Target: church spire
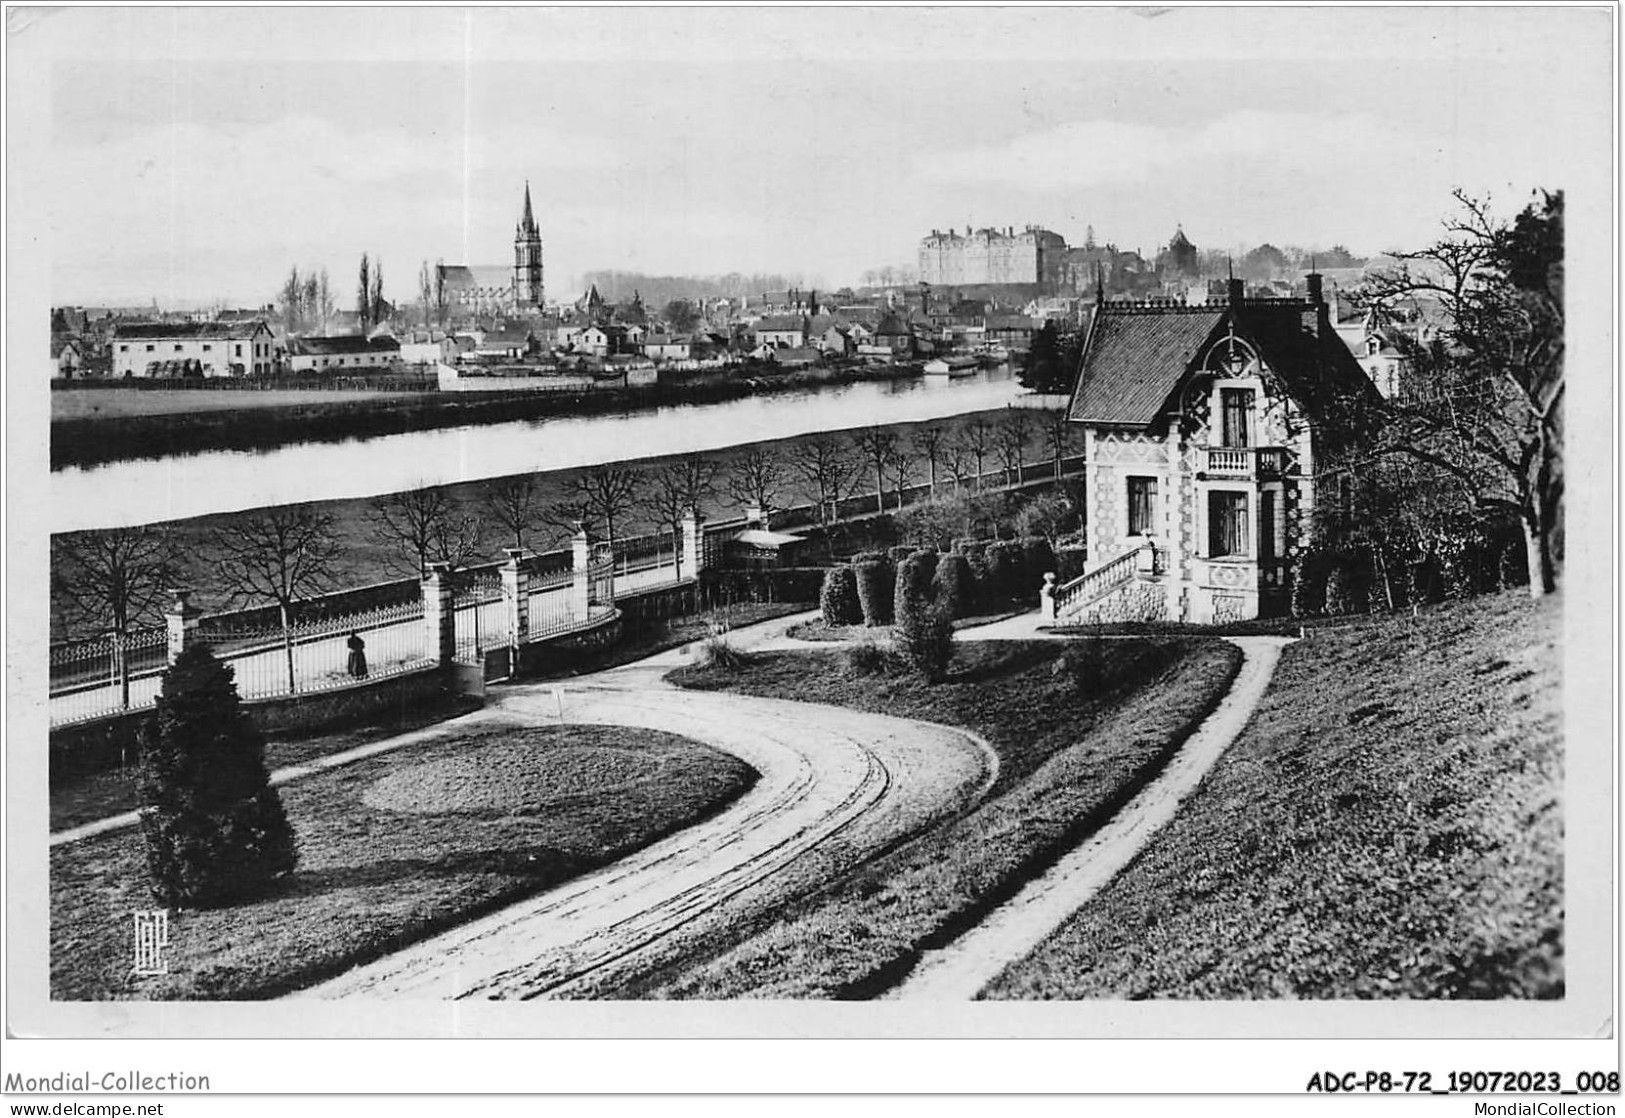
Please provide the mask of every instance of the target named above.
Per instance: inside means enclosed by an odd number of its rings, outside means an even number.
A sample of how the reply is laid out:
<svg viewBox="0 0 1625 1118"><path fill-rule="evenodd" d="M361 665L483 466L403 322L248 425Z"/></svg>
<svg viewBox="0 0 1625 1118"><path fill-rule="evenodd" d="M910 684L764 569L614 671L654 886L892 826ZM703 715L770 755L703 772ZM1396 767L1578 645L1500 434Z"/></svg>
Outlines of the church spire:
<svg viewBox="0 0 1625 1118"><path fill-rule="evenodd" d="M527 235L536 229L528 180L527 178L525 186L523 212L521 222L521 231Z"/></svg>
<svg viewBox="0 0 1625 1118"><path fill-rule="evenodd" d="M516 230L514 245L513 309L517 311L535 311L541 308L544 298L543 275L543 248L540 233L535 221L528 180L526 180L522 216Z"/></svg>

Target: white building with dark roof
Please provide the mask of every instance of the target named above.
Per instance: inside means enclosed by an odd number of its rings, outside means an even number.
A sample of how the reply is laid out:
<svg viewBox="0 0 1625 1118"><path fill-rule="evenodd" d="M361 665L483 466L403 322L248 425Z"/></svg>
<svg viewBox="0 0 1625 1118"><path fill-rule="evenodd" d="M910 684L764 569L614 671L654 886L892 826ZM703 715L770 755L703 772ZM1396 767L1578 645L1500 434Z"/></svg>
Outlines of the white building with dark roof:
<svg viewBox="0 0 1625 1118"><path fill-rule="evenodd" d="M169 377L192 376L219 377L269 374L275 371L274 336L264 320L191 323L176 322L119 324L110 342L114 377Z"/></svg>
<svg viewBox="0 0 1625 1118"><path fill-rule="evenodd" d="M287 361L290 371L297 373L336 373L385 370L397 363L401 356L401 346L396 339L386 336L378 336L368 339L357 334L331 337L289 338L287 345Z"/></svg>

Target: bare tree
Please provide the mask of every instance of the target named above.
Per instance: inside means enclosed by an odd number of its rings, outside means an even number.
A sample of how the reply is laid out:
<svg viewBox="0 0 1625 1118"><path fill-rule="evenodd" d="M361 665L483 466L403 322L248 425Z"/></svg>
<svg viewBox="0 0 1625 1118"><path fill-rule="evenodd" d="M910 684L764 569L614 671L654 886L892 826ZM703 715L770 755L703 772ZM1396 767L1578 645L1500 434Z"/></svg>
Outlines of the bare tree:
<svg viewBox="0 0 1625 1118"><path fill-rule="evenodd" d="M886 461L886 475L891 482L897 499L897 507L902 508L904 504L904 492L913 482L916 476L916 464L914 458L900 446L894 446Z"/></svg>
<svg viewBox="0 0 1625 1118"><path fill-rule="evenodd" d="M303 287L298 267L294 266L280 289L278 298L281 305L284 329L289 333L296 333L302 329L301 303Z"/></svg>
<svg viewBox="0 0 1625 1118"><path fill-rule="evenodd" d="M973 460L971 453L960 439L950 439L943 450L943 463L954 483L954 491L956 495L962 491L964 481L970 477Z"/></svg>
<svg viewBox="0 0 1625 1118"><path fill-rule="evenodd" d="M372 303L372 288L370 263L367 254L363 253L359 264L356 306L361 331L364 335L369 333Z"/></svg>
<svg viewBox="0 0 1625 1118"><path fill-rule="evenodd" d="M857 433L854 437L854 444L865 461L867 469L871 470L876 484L877 511L885 512L884 498L886 469L889 461L896 449L896 436L893 431L879 427L870 427Z"/></svg>
<svg viewBox="0 0 1625 1118"><path fill-rule="evenodd" d="M333 516L299 507L281 507L238 518L213 535L221 584L233 599L242 602L274 601L278 607L290 691L296 690L291 624L293 603L326 589L338 548L332 536Z"/></svg>
<svg viewBox="0 0 1625 1118"><path fill-rule="evenodd" d="M698 513L702 503L714 493L719 466L715 461L698 455L689 455L683 459L665 464L653 473L643 505L648 516L662 527L670 530L674 538L677 576L681 577L681 534L684 521L689 515Z"/></svg>
<svg viewBox="0 0 1625 1118"><path fill-rule="evenodd" d="M335 309L335 299L327 270L324 266L318 273L315 312L319 320L321 334L325 336L329 330L329 325Z"/></svg>
<svg viewBox="0 0 1625 1118"><path fill-rule="evenodd" d="M616 539L617 522L636 509L641 495L644 478L640 470L618 465L603 465L577 474L568 487L566 497L554 507L554 522L567 525L575 521L603 527L604 538L612 542Z"/></svg>
<svg viewBox="0 0 1625 1118"><path fill-rule="evenodd" d="M419 303L424 326L427 330L432 325L434 312L434 280L429 263L425 260L421 264L418 278L419 296Z"/></svg>
<svg viewBox="0 0 1625 1118"><path fill-rule="evenodd" d="M727 488L730 496L742 504L761 509L764 515L772 511L773 501L783 481L783 471L778 455L760 446L752 446L734 456L727 466Z"/></svg>
<svg viewBox="0 0 1625 1118"><path fill-rule="evenodd" d="M984 462L993 451L996 442L994 426L984 418L979 417L961 429L958 439L959 444L975 464L977 492L983 491Z"/></svg>
<svg viewBox="0 0 1625 1118"><path fill-rule="evenodd" d="M914 448L927 463L930 491L930 495L935 498L939 466L943 463L947 444L947 435L943 426L931 425L916 430L913 437Z"/></svg>
<svg viewBox="0 0 1625 1118"><path fill-rule="evenodd" d="M1064 460L1072 448L1073 431L1065 410L1059 410L1051 413L1044 427L1045 440L1052 456L1055 482L1059 485L1063 477Z"/></svg>
<svg viewBox="0 0 1625 1118"><path fill-rule="evenodd" d="M413 489L387 495L374 501L371 518L378 533L401 548L411 562L410 568L420 580L427 576L429 563L436 560L436 538L444 523L455 515L454 503L443 489L424 485Z"/></svg>
<svg viewBox="0 0 1625 1118"><path fill-rule="evenodd" d="M1564 304L1563 197L1561 191L1527 207L1511 226L1491 215L1487 202L1456 191L1459 212L1444 222L1445 237L1419 252L1397 254L1400 267L1369 279L1363 295L1382 306L1423 297L1439 305L1443 322L1440 336L1430 342L1402 343L1414 367L1408 387L1380 407L1382 426L1373 454L1410 457L1454 481L1464 505L1477 515L1514 517L1523 531L1533 597L1556 589L1558 563L1553 541L1561 521L1563 489Z"/></svg>
<svg viewBox="0 0 1625 1118"><path fill-rule="evenodd" d="M805 485L804 493L816 503L819 527L827 530L840 500L849 490L858 469L842 439L833 434L820 434L797 444L790 452L790 467Z"/></svg>
<svg viewBox="0 0 1625 1118"><path fill-rule="evenodd" d="M996 436L998 457L1007 474L1007 484L1014 485L1019 483L1027 445L1030 440L1031 422L1025 411L1009 407L998 427Z"/></svg>
<svg viewBox="0 0 1625 1118"><path fill-rule="evenodd" d="M455 511L451 511L436 522L431 533L430 561L447 564L454 576L482 554L483 521L476 515Z"/></svg>
<svg viewBox="0 0 1625 1118"><path fill-rule="evenodd" d="M160 622L164 595L177 574L177 555L167 532L154 527L145 526L89 532L53 538L51 573L53 596L67 604L69 620L85 628L111 633L113 644L113 666L119 682L122 709L129 707L129 669L125 644L129 632L136 624Z"/></svg>
<svg viewBox="0 0 1625 1118"><path fill-rule="evenodd" d="M387 304L384 297L381 258L375 258L373 262L368 302L369 306L369 322L373 328L387 321Z"/></svg>
<svg viewBox="0 0 1625 1118"><path fill-rule="evenodd" d="M449 308L449 297L445 282L445 268L443 260L438 260L436 266L434 276L434 298L435 320L438 326L442 329L446 327Z"/></svg>
<svg viewBox="0 0 1625 1118"><path fill-rule="evenodd" d="M525 549L526 535L542 523L544 510L536 474L515 475L496 483L488 489L482 503L487 514L504 529L506 538L511 538L515 549Z"/></svg>
<svg viewBox="0 0 1625 1118"><path fill-rule="evenodd" d="M314 271L306 275L303 282L300 317L304 328L308 333L318 319L318 310L320 298L320 279Z"/></svg>

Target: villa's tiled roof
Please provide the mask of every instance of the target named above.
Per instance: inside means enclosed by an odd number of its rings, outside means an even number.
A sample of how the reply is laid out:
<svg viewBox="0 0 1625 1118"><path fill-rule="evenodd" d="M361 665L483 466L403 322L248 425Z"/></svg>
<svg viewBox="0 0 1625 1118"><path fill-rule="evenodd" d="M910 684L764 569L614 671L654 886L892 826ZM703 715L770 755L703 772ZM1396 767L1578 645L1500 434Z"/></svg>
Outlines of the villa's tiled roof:
<svg viewBox="0 0 1625 1118"><path fill-rule="evenodd" d="M1108 303L1091 333L1068 415L1072 421L1116 425L1145 426L1151 422L1224 317L1224 308L1168 308L1168 314L1115 314Z"/></svg>
<svg viewBox="0 0 1625 1118"><path fill-rule="evenodd" d="M1335 330L1317 331L1315 310L1299 300L1244 303L1233 309L1220 303L1196 307L1105 304L1093 324L1068 413L1071 421L1145 428L1153 422L1211 342L1232 325L1236 334L1254 345L1267 366L1311 416L1325 415L1339 398L1368 395L1375 390Z"/></svg>

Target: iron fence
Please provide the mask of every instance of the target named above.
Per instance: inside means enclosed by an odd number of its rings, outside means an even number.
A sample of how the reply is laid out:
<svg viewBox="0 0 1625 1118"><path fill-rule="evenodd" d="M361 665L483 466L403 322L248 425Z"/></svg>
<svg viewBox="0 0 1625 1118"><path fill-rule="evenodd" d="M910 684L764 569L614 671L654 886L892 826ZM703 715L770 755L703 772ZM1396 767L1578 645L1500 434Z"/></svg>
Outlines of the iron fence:
<svg viewBox="0 0 1625 1118"><path fill-rule="evenodd" d="M602 553L587 566L588 594L588 606L613 605L614 599L614 563L612 554Z"/></svg>
<svg viewBox="0 0 1625 1118"><path fill-rule="evenodd" d="M383 607L350 615L291 625L287 630L270 629L253 636L238 634L231 649L216 648L234 671L239 693L246 700L322 691L419 669L433 662L423 619L422 601Z"/></svg>
<svg viewBox="0 0 1625 1118"><path fill-rule="evenodd" d="M680 541L676 534L667 531L613 540L613 561L615 575L628 575L664 567L673 567L677 565Z"/></svg>
<svg viewBox="0 0 1625 1118"><path fill-rule="evenodd" d="M96 638L66 643L51 648L49 668L49 705L51 725L62 725L150 707L156 697L167 656L168 633L164 628L145 628L121 634L112 633Z"/></svg>

